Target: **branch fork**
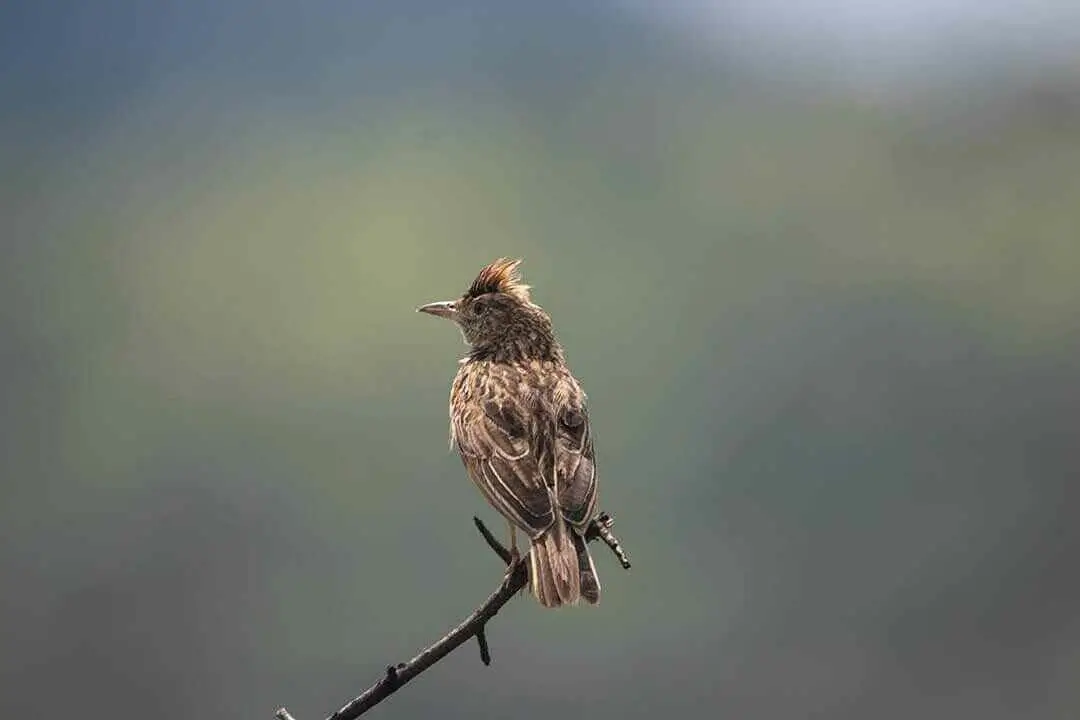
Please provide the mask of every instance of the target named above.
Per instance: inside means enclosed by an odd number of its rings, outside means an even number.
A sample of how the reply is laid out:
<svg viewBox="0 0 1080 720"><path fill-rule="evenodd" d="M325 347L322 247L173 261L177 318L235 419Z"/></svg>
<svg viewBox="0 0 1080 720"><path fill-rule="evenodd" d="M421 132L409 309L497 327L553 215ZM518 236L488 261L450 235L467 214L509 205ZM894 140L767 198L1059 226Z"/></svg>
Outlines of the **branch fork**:
<svg viewBox="0 0 1080 720"><path fill-rule="evenodd" d="M385 673L376 683L328 717L327 720L354 720L385 699L425 670L473 637L477 640L481 662L486 666L492 662L486 632L486 625L513 596L528 585L527 554L512 565L512 554L490 531L479 518L474 518L475 526L488 545L509 566L502 582L484 603L442 638L422 651L410 661L387 666ZM606 543L625 570L630 568L630 562L612 530L614 520L606 513L601 513L591 523L585 534L586 542L599 539ZM275 714L277 720L296 720L283 706Z"/></svg>

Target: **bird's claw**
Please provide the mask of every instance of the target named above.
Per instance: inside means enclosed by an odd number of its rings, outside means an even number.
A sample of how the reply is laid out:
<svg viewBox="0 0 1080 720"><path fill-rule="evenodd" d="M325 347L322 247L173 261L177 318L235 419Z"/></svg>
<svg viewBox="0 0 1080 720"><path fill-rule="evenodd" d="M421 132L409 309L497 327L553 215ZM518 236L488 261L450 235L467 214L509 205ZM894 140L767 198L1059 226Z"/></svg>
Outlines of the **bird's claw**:
<svg viewBox="0 0 1080 720"><path fill-rule="evenodd" d="M520 553L516 547L511 547L509 550L510 557L507 566L506 573L506 577L513 575L522 559Z"/></svg>

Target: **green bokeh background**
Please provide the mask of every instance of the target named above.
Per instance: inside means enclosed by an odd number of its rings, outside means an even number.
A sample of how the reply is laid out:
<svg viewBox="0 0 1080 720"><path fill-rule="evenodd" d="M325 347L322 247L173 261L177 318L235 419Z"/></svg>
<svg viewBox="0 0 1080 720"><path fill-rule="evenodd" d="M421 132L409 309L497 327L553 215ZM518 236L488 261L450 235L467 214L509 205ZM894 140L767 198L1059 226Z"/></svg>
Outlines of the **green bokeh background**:
<svg viewBox="0 0 1080 720"><path fill-rule="evenodd" d="M454 329L412 312L419 303L455 296L492 257L518 256L590 396L601 474L601 500L636 564L628 574L601 551L602 606L547 614L526 598L513 601L489 629L495 664L483 669L472 646L454 654L375 712L385 717L645 718L667 713L764 718L1073 718L1080 709L1080 585L1076 579L1080 404L1080 87L1075 72L976 73L948 83L849 88L795 67L747 68L638 13L589 5L364 6L225 3L154 11L111 1L96 9L10 11L0 146L2 219L0 406L0 704L14 717L75 712L93 717L268 717L282 703L303 720L322 717L456 623L497 584L502 571L469 522L474 513L499 526L446 447L448 383L463 348Z"/></svg>

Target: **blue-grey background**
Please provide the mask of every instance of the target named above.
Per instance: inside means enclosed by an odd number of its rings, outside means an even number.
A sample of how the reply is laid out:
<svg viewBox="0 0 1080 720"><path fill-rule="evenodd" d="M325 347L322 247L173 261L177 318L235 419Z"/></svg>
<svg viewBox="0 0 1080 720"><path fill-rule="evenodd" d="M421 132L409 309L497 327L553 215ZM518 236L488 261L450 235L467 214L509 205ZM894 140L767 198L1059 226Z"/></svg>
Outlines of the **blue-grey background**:
<svg viewBox="0 0 1080 720"><path fill-rule="evenodd" d="M446 394L462 345L454 329L412 312L417 304L459 294L479 267L498 255L522 256L536 299L548 309L591 398L603 500L636 564L629 574L601 551L602 606L546 614L525 597L508 605L489 631L495 663L484 669L470 645L374 711L382 717L799 718L1075 718L1080 710L1080 583L1076 582L1080 451L1080 12L1067 3L939 2L583 2L38 2L7 3L0 12L0 384L0 707L12 718L68 713L111 718L267 718L283 703L302 720L319 719L456 623L497 584L502 570L470 525L475 512L500 527L446 447Z"/></svg>

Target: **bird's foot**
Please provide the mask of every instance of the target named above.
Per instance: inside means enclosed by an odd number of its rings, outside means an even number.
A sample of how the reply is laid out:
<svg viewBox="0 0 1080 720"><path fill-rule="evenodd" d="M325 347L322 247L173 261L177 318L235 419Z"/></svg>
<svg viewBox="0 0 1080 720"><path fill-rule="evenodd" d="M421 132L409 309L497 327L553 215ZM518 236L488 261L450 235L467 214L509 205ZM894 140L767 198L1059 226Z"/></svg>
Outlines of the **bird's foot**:
<svg viewBox="0 0 1080 720"><path fill-rule="evenodd" d="M505 577L508 578L513 575L522 559L521 555L515 545L509 549L510 558L506 568Z"/></svg>

